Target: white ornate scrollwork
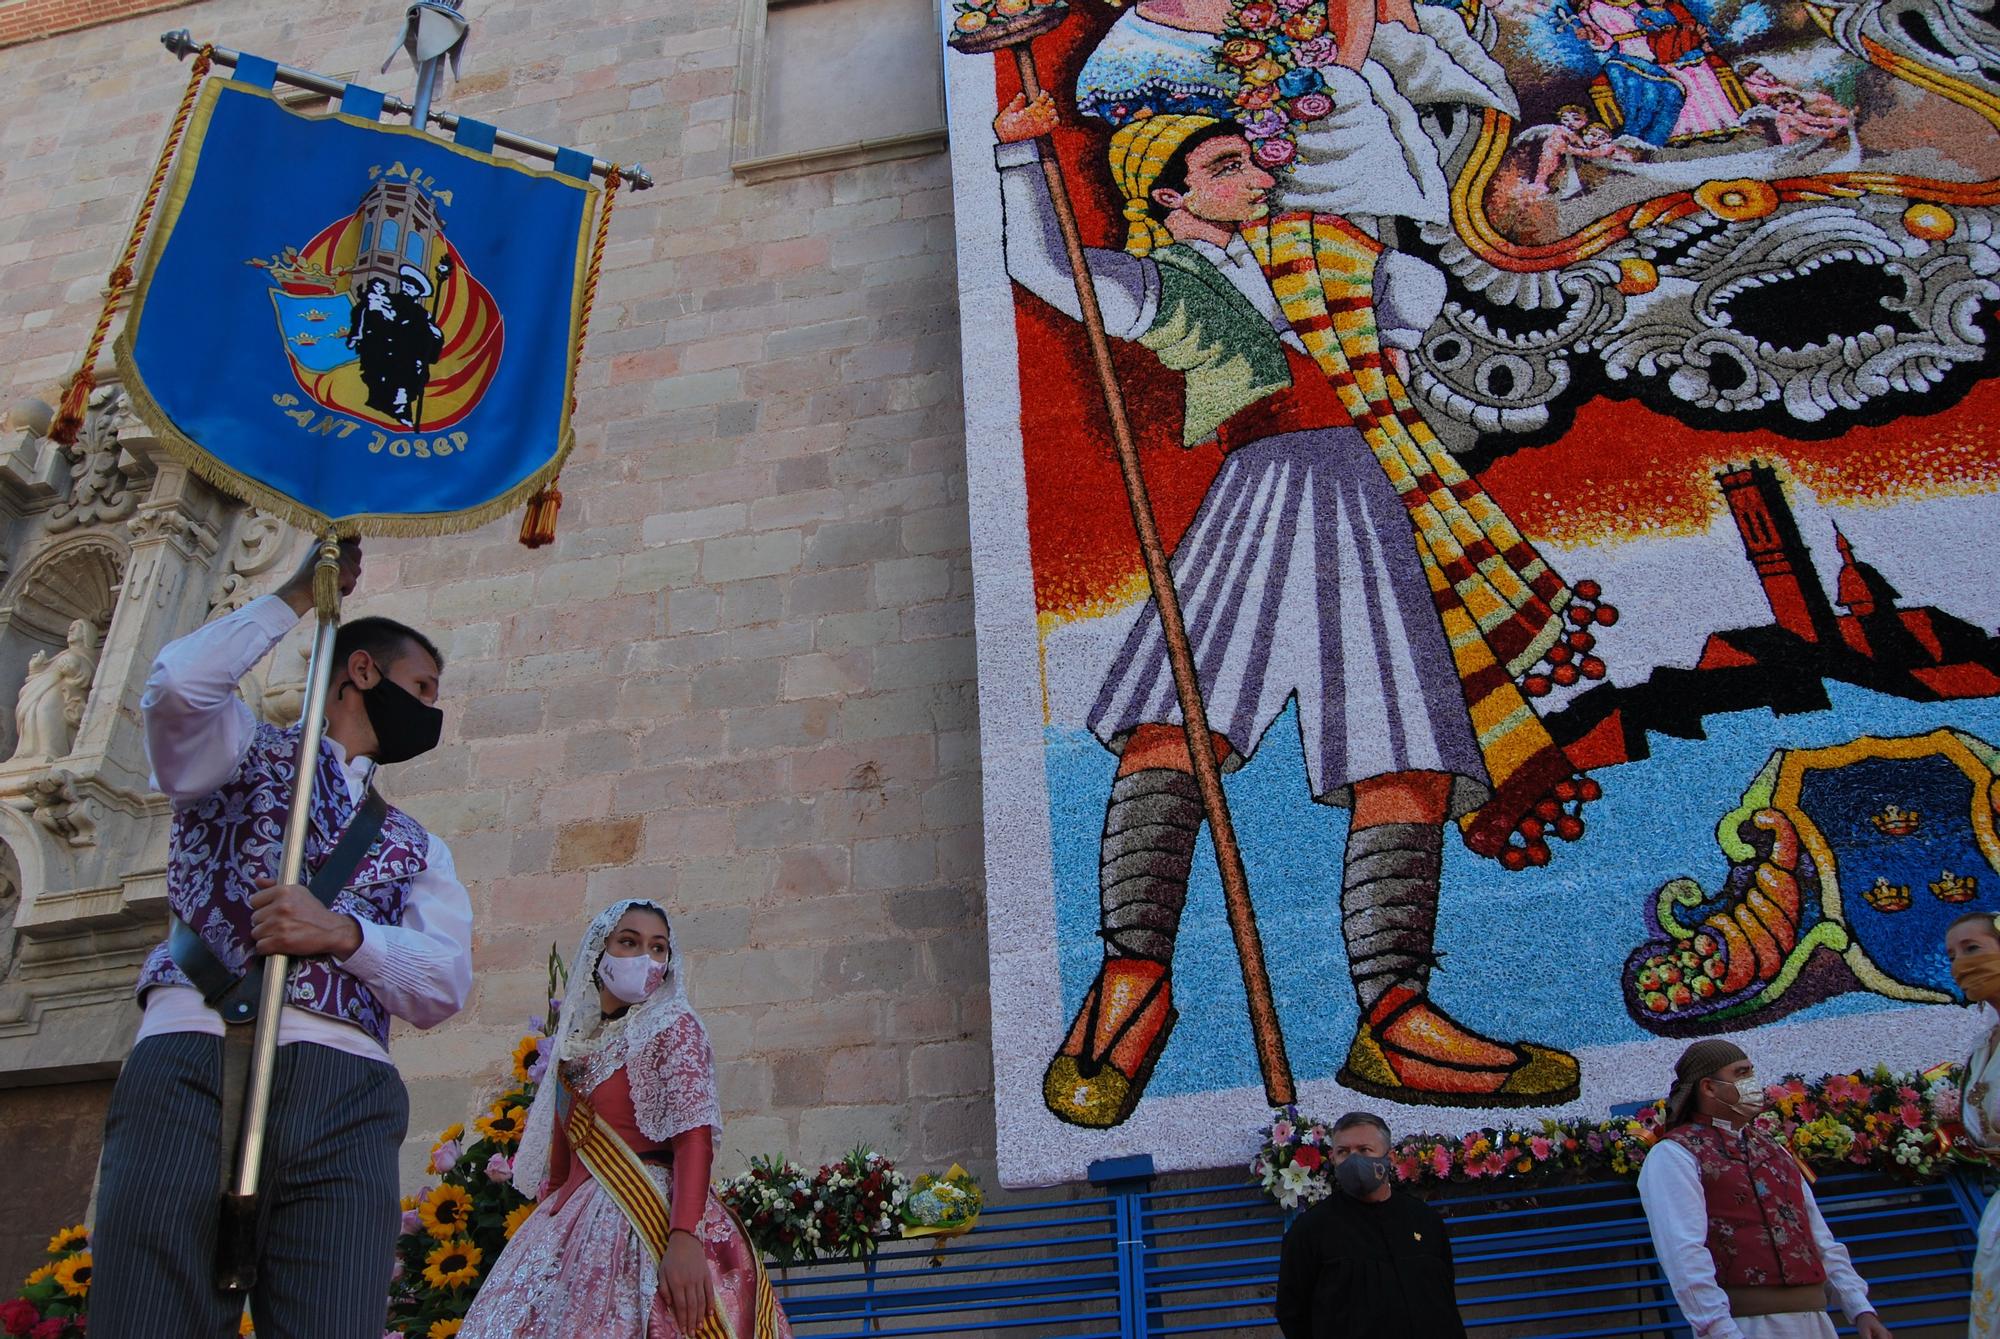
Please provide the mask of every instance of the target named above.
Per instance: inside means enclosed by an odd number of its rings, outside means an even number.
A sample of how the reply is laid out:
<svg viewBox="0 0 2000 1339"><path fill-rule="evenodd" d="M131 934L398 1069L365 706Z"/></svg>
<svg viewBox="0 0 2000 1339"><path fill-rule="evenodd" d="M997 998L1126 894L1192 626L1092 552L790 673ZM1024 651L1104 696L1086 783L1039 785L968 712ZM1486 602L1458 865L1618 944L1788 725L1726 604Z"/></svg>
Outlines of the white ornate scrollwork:
<svg viewBox="0 0 2000 1339"><path fill-rule="evenodd" d="M1892 397L1918 397L1993 355L1979 316L2000 298L2000 260L1994 208L1975 205L1918 204L1900 195L1855 191L1746 211L1755 217L1701 212L1646 227L1584 261L1544 273L1503 268L1483 257L1449 225L1425 225L1423 236L1456 280L1454 299L1419 349L1412 381L1448 443L1463 449L1480 436L1540 431L1556 404L1607 381L1624 383L1657 409L1711 421L1717 416L1759 416L1776 428L1809 426ZM1927 82L1941 74L1988 97L2000 92L2000 34L1991 0L1814 0L1833 40L1853 55ZM1467 126L1450 147L1460 163L1472 129Z"/></svg>
<svg viewBox="0 0 2000 1339"><path fill-rule="evenodd" d="M218 584L207 614L211 618L233 612L253 599L258 578L275 566L288 547L289 532L279 519L267 512L253 507L246 510L237 529L227 570Z"/></svg>
<svg viewBox="0 0 2000 1339"><path fill-rule="evenodd" d="M63 448L70 461L71 480L68 495L50 510L46 528L53 534L79 527L119 521L133 515L143 491L136 485L144 467L121 446L120 435L133 420L121 389L114 385L102 387L92 393L88 412L76 446Z"/></svg>

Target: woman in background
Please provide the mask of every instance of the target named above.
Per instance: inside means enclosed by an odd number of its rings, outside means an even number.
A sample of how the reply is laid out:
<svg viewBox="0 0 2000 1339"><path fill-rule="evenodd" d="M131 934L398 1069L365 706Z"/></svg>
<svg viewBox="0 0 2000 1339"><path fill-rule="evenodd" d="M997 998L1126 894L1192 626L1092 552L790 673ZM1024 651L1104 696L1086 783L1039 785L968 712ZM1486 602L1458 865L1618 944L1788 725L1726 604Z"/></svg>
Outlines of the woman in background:
<svg viewBox="0 0 2000 1339"><path fill-rule="evenodd" d="M650 901L628 899L599 913L583 936L571 970L551 1067L530 1110L515 1168L516 1184L539 1188L539 1204L501 1254L464 1321L459 1339L789 1339L790 1331L754 1247L709 1186L720 1121L713 1057L704 1029L687 1003L680 957L665 908Z"/></svg>
<svg viewBox="0 0 2000 1339"><path fill-rule="evenodd" d="M1993 1010L2000 1001L2000 918L1986 912L1971 912L1956 919L1946 930L1946 950L1954 980L1977 1010L1981 1031L1966 1063L1962 1089L1962 1119L1966 1137L1957 1149L1992 1164L2000 1161L2000 1019ZM2000 1209L2000 1195L1989 1200L1979 1225L1973 1274L1968 1339L2000 1339Z"/></svg>

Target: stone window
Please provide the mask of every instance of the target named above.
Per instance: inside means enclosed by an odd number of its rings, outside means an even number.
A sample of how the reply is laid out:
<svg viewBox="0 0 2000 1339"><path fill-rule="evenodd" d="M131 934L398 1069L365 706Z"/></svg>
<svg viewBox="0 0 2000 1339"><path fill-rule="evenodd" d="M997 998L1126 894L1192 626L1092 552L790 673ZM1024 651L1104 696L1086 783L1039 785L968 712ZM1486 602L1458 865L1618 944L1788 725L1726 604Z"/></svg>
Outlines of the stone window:
<svg viewBox="0 0 2000 1339"><path fill-rule="evenodd" d="M739 177L757 181L939 151L945 144L939 0L745 0L732 166Z"/></svg>

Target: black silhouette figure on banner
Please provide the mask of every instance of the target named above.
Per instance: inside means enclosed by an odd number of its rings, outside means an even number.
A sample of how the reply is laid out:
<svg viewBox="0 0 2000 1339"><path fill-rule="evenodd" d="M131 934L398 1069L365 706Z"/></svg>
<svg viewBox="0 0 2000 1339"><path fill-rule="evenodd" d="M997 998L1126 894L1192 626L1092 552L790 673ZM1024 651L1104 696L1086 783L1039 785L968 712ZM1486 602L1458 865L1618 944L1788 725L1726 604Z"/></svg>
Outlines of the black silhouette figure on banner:
<svg viewBox="0 0 2000 1339"><path fill-rule="evenodd" d="M347 343L359 356L361 378L368 391L368 406L414 428L431 367L442 351L444 335L424 301L432 296L433 286L418 268L406 264L399 273L399 289L392 291L384 277L371 278L354 302Z"/></svg>

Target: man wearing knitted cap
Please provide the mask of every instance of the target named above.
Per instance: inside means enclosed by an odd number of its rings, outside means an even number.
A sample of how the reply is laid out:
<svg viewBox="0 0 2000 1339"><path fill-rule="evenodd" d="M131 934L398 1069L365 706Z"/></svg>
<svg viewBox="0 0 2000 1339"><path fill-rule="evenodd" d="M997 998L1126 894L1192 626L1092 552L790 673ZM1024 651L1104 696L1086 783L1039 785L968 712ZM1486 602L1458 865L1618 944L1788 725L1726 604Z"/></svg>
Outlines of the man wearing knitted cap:
<svg viewBox="0 0 2000 1339"><path fill-rule="evenodd" d="M1355 367L1378 376L1385 349L1409 349L1440 311L1445 284L1428 265L1384 248L1332 215L1310 220L1321 268L1280 280L1287 292L1312 287L1320 321L1299 320L1262 265L1266 197L1274 182L1237 126L1202 114L1157 113L1122 125L1109 141L1109 169L1124 202L1125 249L1086 251L1086 264L1108 335L1142 345L1184 379L1183 443L1218 442L1227 456L1171 559L1221 767L1239 768L1293 702L1312 796L1352 812L1338 903L1360 1017L1340 1082L1390 1100L1490 1107L1553 1105L1577 1095L1577 1063L1559 1050L1486 1038L1454 1020L1429 999L1444 825L1481 805L1496 789L1410 514L1373 440L1399 412L1366 399ZM1146 609L1131 628L1086 719L1118 761L1100 846L1100 928L1106 959L1045 1075L1044 1101L1058 1119L1094 1129L1122 1124L1139 1101L1177 1018L1169 985L1173 954L1203 811L1157 612ZM1008 272L1017 282L1076 320L1082 313L1034 142L1056 124L1047 95L1031 103L1017 97L996 119ZM1347 290L1320 289L1328 266L1352 274Z"/></svg>
<svg viewBox="0 0 2000 1339"><path fill-rule="evenodd" d="M1834 1339L1836 1331L1826 1313L1829 1293L1856 1326L1860 1339L1892 1339L1869 1304L1868 1291L1843 1245L1833 1237L1819 1211L1804 1171L1788 1149L1752 1123L1766 1102L1749 1057L1731 1041L1711 1038L1692 1044L1678 1061L1666 1111L1666 1136L1647 1153L1638 1184L1654 1247L1677 1302L1699 1339Z"/></svg>

